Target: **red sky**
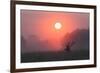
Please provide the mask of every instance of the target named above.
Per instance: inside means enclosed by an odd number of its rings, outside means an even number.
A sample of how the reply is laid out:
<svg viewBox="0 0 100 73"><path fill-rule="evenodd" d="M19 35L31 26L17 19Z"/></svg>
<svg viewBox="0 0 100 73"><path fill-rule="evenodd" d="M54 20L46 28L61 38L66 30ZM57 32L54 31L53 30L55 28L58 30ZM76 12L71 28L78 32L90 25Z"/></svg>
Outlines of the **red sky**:
<svg viewBox="0 0 100 73"><path fill-rule="evenodd" d="M60 38L64 36L67 33L69 33L76 29L88 29L89 25L89 13L83 13L67 12L59 12L43 11L25 10L21 10L21 34L26 38L32 35L38 36L41 40L51 40L52 43L56 46L58 46L59 43L56 42L60 41ZM54 27L54 25L56 22L60 22L62 24L62 28L60 30L56 30Z"/></svg>

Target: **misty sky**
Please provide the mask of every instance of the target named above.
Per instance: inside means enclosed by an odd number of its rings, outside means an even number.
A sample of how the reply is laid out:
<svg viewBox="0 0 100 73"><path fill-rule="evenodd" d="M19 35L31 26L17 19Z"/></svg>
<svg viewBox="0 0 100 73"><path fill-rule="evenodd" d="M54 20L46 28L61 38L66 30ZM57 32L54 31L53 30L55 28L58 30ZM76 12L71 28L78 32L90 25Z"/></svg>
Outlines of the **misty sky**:
<svg viewBox="0 0 100 73"><path fill-rule="evenodd" d="M59 39L65 35L67 33L69 33L75 30L76 29L88 29L89 27L89 13L83 13L67 12L57 12L47 11L43 11L27 10L21 10L21 35L26 39L31 36L34 36L39 37L39 40L51 40L52 43L55 39L56 41L56 45L58 40L59 42L58 38ZM58 22L62 24L62 28L58 31L54 28L54 24Z"/></svg>

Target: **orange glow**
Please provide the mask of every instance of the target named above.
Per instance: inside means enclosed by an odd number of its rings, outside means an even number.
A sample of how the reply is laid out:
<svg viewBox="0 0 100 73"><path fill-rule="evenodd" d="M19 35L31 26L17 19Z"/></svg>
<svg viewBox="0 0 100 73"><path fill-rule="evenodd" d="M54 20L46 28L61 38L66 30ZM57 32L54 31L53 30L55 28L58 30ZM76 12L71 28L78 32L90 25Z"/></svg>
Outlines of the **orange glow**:
<svg viewBox="0 0 100 73"><path fill-rule="evenodd" d="M68 33L70 33L76 29L80 28L81 29L86 28L89 26L86 24L89 24L88 19L89 15L88 17L88 14L84 13L86 14L83 13L79 14L81 13L65 12L55 12L49 11L51 12L47 11L48 12L44 11L38 11L38 10L36 11L32 10L34 11L29 10L29 11L27 10L25 11L23 11L22 14L21 21L22 19L21 26L21 32L26 38L30 36L36 36L39 40L43 41L47 44L51 44L49 45L54 48L49 48L49 50L55 51L62 50L61 48L62 46L62 40L64 36Z"/></svg>

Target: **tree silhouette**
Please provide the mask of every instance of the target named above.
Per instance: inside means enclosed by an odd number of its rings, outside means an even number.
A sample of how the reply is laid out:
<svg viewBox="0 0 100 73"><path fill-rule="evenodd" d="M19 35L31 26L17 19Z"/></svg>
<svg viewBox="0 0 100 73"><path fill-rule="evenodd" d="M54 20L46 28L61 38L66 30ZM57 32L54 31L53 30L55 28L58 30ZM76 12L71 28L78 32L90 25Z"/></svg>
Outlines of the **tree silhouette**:
<svg viewBox="0 0 100 73"><path fill-rule="evenodd" d="M71 52L71 47L76 43L74 41L70 41L67 43L65 43L65 47L64 50L69 52L70 50Z"/></svg>

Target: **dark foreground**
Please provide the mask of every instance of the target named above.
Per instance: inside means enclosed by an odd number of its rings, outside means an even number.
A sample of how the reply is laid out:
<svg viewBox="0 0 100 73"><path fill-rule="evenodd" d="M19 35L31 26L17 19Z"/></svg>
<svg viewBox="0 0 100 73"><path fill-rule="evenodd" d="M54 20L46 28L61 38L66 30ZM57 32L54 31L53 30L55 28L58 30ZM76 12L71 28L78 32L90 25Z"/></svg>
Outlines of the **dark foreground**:
<svg viewBox="0 0 100 73"><path fill-rule="evenodd" d="M67 60L65 61L70 60L84 60L89 59L89 51L87 50L82 50L78 51L72 51L68 52L64 51L60 52L53 52L39 53L27 53L21 54L21 61L22 63L31 62L41 62L54 61L63 61Z"/></svg>

